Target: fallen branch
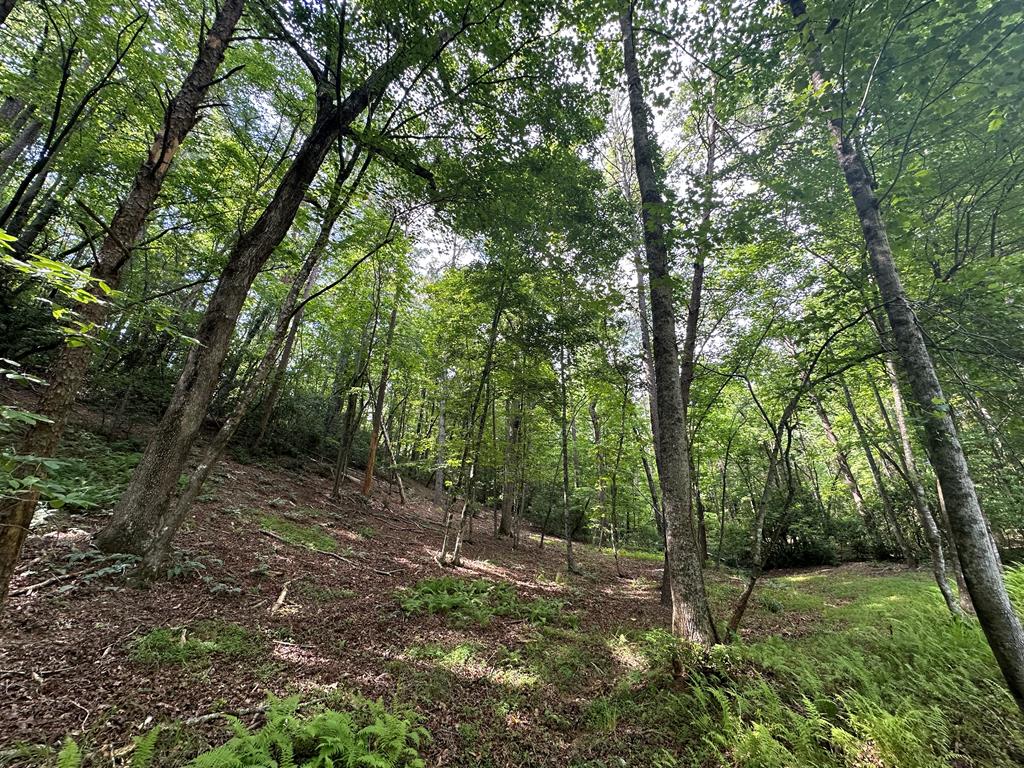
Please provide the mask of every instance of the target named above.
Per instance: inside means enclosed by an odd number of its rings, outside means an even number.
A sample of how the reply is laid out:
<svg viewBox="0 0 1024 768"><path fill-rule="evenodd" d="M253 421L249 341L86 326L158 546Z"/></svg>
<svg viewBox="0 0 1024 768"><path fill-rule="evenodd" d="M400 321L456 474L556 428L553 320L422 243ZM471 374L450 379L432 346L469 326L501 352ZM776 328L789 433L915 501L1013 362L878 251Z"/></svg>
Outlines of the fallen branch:
<svg viewBox="0 0 1024 768"><path fill-rule="evenodd" d="M269 611L271 615L275 614L280 608L287 596L289 587L293 580L287 580L284 584L277 599Z"/></svg>

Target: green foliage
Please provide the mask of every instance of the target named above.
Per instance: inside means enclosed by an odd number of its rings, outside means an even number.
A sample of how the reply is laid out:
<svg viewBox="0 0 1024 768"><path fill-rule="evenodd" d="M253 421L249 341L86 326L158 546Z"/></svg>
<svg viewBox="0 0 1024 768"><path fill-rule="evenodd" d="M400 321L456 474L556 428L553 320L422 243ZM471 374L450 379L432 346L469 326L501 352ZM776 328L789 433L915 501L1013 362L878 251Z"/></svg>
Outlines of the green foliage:
<svg viewBox="0 0 1024 768"><path fill-rule="evenodd" d="M57 756L57 768L79 768L82 761L82 753L77 743L70 737L66 737L60 750Z"/></svg>
<svg viewBox="0 0 1024 768"><path fill-rule="evenodd" d="M488 625L494 616L519 618L533 624L573 623L577 618L564 611L564 602L554 599L539 598L523 602L518 599L513 588L507 584L481 579L467 580L444 576L420 581L412 587L400 590L397 596L403 611L409 614L425 613L446 615L452 623L458 626L476 625Z"/></svg>
<svg viewBox="0 0 1024 768"><path fill-rule="evenodd" d="M12 493L29 486L38 488L40 500L52 509L87 510L109 509L119 497L141 455L133 443L106 440L89 432L78 432L67 454L52 458L39 458L0 453L0 476L6 484L5 493ZM12 471L16 465L35 462L45 468L45 477L34 475L15 477ZM0 415L0 423L6 418Z"/></svg>
<svg viewBox="0 0 1024 768"><path fill-rule="evenodd" d="M228 717L233 735L226 743L197 755L188 763L189 768L343 768L424 768L418 749L430 739L429 731L417 724L417 717L411 712L390 712L379 702L357 699L349 711L322 709L307 716L298 715L299 698L277 699L272 697L268 706L265 723L253 731L235 717ZM128 768L154 768L158 765L157 744L163 729L155 727L136 740ZM87 757L74 739L67 737L57 757L57 768L80 768Z"/></svg>
<svg viewBox="0 0 1024 768"><path fill-rule="evenodd" d="M170 627L154 629L137 640L132 646L132 656L138 663L158 665L178 665L205 664L213 657L221 656L240 658L249 658L261 655L264 651L264 644L260 638L245 628L236 624L214 620L205 620L188 627Z"/></svg>
<svg viewBox="0 0 1024 768"><path fill-rule="evenodd" d="M425 764L419 756L419 747L430 737L410 713L392 714L378 703L368 702L357 712L325 710L308 717L299 717L296 713L299 699L295 698L272 701L265 724L254 732L237 720L232 720L233 738L223 745L197 757L191 765L195 768L246 768L250 766L265 766L269 768L328 768L344 766L374 768L422 768Z"/></svg>
<svg viewBox="0 0 1024 768"><path fill-rule="evenodd" d="M816 606L821 617L811 633L795 638L776 637L694 654L661 629L625 635L614 643L620 656L627 652L646 660L634 673L623 678L606 702L592 704L587 713L592 728L604 732L612 721L627 728L647 727L671 732L690 765L721 764L778 768L851 768L869 763L904 768L933 768L958 763L1006 768L1017 765L1024 754L1024 721L1003 684L980 627L949 618L934 586L922 577L803 575L775 580L781 584L769 588L768 599L786 610ZM682 652L682 681L669 675L672 656ZM1016 595L1024 569L1010 570L1007 581Z"/></svg>

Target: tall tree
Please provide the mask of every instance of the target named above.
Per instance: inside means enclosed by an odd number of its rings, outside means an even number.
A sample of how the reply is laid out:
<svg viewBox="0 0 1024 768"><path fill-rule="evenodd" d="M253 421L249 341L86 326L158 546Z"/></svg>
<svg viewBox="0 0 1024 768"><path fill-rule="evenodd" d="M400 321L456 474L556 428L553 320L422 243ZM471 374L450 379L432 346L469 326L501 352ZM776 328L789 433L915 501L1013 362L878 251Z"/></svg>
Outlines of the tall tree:
<svg viewBox="0 0 1024 768"><path fill-rule="evenodd" d="M1024 626L1011 604L954 421L923 335L903 287L888 238L873 179L841 116L841 110L828 107L827 124L835 154L858 218L869 257L871 270L886 310L898 360L920 410L929 457L940 483L967 585L980 622L1017 705L1024 709ZM788 5L805 38L809 70L816 89L827 96L831 93L828 76L823 70L817 38L808 25L804 0L788 0Z"/></svg>
<svg viewBox="0 0 1024 768"><path fill-rule="evenodd" d="M676 341L676 322L670 275L667 236L667 208L657 168L658 152L650 128L649 110L645 102L635 46L632 2L620 15L624 62L629 98L636 172L641 195L644 244L649 274L652 321L652 334L659 426L658 438L662 465L659 470L662 493L672 592L672 627L675 635L704 645L714 643L715 634L706 595L701 561L693 528L688 433L680 386L680 372Z"/></svg>

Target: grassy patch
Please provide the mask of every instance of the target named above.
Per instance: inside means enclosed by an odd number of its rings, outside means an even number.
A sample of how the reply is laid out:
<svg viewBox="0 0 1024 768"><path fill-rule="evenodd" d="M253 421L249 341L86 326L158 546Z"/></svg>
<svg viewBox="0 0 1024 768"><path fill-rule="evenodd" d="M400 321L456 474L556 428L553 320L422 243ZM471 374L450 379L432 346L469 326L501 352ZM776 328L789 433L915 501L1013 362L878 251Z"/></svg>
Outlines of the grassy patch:
<svg viewBox="0 0 1024 768"><path fill-rule="evenodd" d="M132 648L132 657L140 663L159 665L205 663L213 656L242 657L256 657L263 653L264 647L260 638L245 628L232 623L211 620L199 622L191 627L171 627L155 629L139 639Z"/></svg>
<svg viewBox="0 0 1024 768"><path fill-rule="evenodd" d="M314 525L308 525L272 515L263 515L260 519L260 526L273 532L289 543L297 546L331 552L335 552L338 548L338 542L319 527Z"/></svg>
<svg viewBox="0 0 1024 768"><path fill-rule="evenodd" d="M487 625L494 616L516 617L532 624L574 624L577 617L564 611L564 604L560 600L542 598L526 601L520 601L511 585L482 579L466 580L446 576L437 578L421 580L411 588L401 589L397 594L401 607L408 614L444 614L455 626Z"/></svg>

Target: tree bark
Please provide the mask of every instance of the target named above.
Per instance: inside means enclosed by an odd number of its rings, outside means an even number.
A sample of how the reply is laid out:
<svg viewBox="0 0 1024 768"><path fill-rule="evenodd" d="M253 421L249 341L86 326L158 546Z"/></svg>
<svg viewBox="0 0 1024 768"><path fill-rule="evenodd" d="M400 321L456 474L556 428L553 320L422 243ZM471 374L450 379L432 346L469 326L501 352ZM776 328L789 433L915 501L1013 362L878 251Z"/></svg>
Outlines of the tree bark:
<svg viewBox="0 0 1024 768"><path fill-rule="evenodd" d="M513 532L513 510L516 491L517 463L521 418L521 414L517 411L510 413L504 465L504 480L502 492L502 507L498 532L500 536L511 536Z"/></svg>
<svg viewBox="0 0 1024 768"><path fill-rule="evenodd" d="M435 505L441 508L445 507L445 475L446 453L445 449L446 437L446 427L445 416L446 399L443 395L439 404L438 430L434 478L434 491L433 500Z"/></svg>
<svg viewBox="0 0 1024 768"><path fill-rule="evenodd" d="M830 119L828 124L837 159L857 214L868 251L871 270L886 308L900 366L909 383L923 423L929 457L941 486L964 575L976 613L1009 688L1019 707L1024 711L1024 628L1009 598L1002 576L996 551L992 542L951 413L922 333L898 274L870 174L839 119ZM826 83L813 37L811 43L810 68L815 85L823 90ZM805 23L804 0L788 0L794 17Z"/></svg>
<svg viewBox="0 0 1024 768"><path fill-rule="evenodd" d="M560 349L559 383L560 401L560 425L562 474L561 495L563 534L565 539L567 572L572 573L577 573L578 569L575 561L572 542L573 534L573 527L570 520L571 506L571 501L569 463L569 441L567 375L567 364L564 344Z"/></svg>
<svg viewBox="0 0 1024 768"><path fill-rule="evenodd" d="M659 425L658 441L663 466L659 467L672 591L672 630L676 636L704 645L714 643L715 636L706 595L701 561L697 551L691 519L691 497L686 416L682 400L674 308L668 265L666 206L656 165L656 148L650 133L648 108L645 102L636 55L631 4L620 16L625 69L629 95L635 161L641 196L644 243L650 282L653 348Z"/></svg>
<svg viewBox="0 0 1024 768"><path fill-rule="evenodd" d="M97 256L91 275L98 282L90 284L89 289L98 300L80 306L79 313L84 322L98 326L105 321L109 310L101 284L116 289L124 268L155 204L172 162L183 141L197 122L200 108L242 13L243 0L225 0L206 37L192 68L166 110L164 125L151 146L149 153L138 169L131 188L107 228L108 233ZM20 453L27 456L44 457L53 455L61 440L79 388L86 374L91 356L91 347L64 345L49 378L49 385L37 410L50 420L34 425L27 434ZM25 538L39 493L34 489L0 505L0 607L4 601L11 576ZM38 475L45 469L34 462L20 471Z"/></svg>

